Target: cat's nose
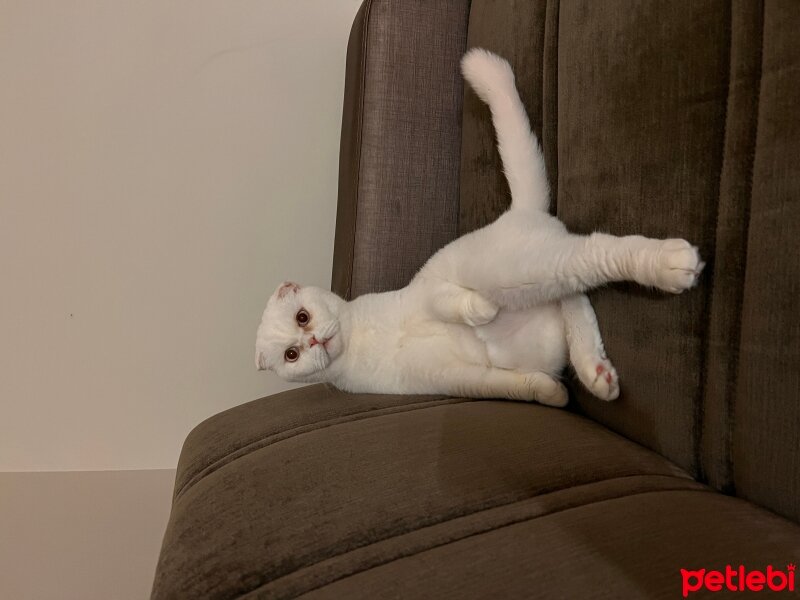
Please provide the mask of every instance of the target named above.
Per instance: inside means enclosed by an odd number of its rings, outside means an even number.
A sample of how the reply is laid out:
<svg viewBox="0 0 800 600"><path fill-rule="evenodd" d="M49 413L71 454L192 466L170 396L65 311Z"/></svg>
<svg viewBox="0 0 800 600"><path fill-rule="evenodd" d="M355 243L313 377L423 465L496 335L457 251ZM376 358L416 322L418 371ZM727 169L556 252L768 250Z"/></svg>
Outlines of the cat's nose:
<svg viewBox="0 0 800 600"><path fill-rule="evenodd" d="M318 344L320 344L320 342L316 339L314 335L311 336L309 343L309 347L313 347Z"/></svg>

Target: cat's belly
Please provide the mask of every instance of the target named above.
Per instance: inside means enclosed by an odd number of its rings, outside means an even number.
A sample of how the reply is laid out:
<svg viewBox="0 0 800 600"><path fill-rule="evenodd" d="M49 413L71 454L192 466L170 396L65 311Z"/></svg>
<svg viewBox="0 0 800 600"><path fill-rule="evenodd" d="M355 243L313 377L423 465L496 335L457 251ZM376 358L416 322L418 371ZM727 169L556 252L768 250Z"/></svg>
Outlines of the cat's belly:
<svg viewBox="0 0 800 600"><path fill-rule="evenodd" d="M527 373L537 371L559 374L566 362L566 344L560 310L557 304L518 311L501 311L492 323L479 328L427 319L409 319L394 331L385 330L358 340L358 348L351 348L352 361L332 383L347 391L378 393L431 393L438 388L451 370L471 365L482 367L495 367Z"/></svg>
<svg viewBox="0 0 800 600"><path fill-rule="evenodd" d="M492 366L526 372L540 371L556 375L560 373L566 364L568 352L563 320L558 302L517 311L501 310L491 323L475 328L476 336L484 343L487 355Z"/></svg>
<svg viewBox="0 0 800 600"><path fill-rule="evenodd" d="M515 370L526 373L539 371L557 375L562 371L567 361L568 353L564 325L559 303L553 303L516 311L502 309L491 323L477 327L433 321L421 321L409 327L399 344L400 363L414 362L421 368L429 367L439 369L460 364L469 364Z"/></svg>
<svg viewBox="0 0 800 600"><path fill-rule="evenodd" d="M427 365L442 368L464 364L490 366L490 362L486 344L477 334L475 328L466 325L449 323L426 319L408 323L398 343L398 357L401 363L411 362L423 366Z"/></svg>

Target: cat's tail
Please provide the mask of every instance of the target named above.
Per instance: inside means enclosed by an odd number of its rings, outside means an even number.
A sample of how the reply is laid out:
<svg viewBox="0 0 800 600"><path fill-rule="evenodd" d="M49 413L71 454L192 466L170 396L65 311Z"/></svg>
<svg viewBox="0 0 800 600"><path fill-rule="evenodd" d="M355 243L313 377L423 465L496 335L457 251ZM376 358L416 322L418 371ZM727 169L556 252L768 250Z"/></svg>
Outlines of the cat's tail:
<svg viewBox="0 0 800 600"><path fill-rule="evenodd" d="M511 209L530 209L547 212L549 207L549 187L543 154L537 139L531 128L529 120L516 88L514 75L508 62L499 56L481 48L473 48L464 55L461 62L462 71L465 78L479 97L489 106L497 136L499 153L502 159L505 174L510 188L512 200Z"/></svg>

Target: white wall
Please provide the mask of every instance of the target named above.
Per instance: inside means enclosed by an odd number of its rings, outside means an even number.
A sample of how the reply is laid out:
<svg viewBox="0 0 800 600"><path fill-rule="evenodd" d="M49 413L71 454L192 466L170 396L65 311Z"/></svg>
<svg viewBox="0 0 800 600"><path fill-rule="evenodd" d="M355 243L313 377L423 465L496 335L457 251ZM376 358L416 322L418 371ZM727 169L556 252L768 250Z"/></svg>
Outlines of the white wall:
<svg viewBox="0 0 800 600"><path fill-rule="evenodd" d="M310 284L329 285L335 213L337 169L346 40L360 0L136 0L48 2L0 0L0 413L0 471L172 468L185 434L200 421L222 409L286 388L272 375L254 370L254 332L266 299L280 280L290 277Z"/></svg>

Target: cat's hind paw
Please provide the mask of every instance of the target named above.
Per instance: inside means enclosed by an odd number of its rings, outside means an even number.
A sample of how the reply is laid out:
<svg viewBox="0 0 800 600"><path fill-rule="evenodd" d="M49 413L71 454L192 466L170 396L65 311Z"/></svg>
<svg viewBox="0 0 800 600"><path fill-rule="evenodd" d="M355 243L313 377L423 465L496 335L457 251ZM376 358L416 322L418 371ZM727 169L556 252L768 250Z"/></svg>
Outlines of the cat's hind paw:
<svg viewBox="0 0 800 600"><path fill-rule="evenodd" d="M463 307L463 319L466 324L474 327L487 324L495 318L499 310L498 306L485 298L477 292L472 292L467 295Z"/></svg>
<svg viewBox="0 0 800 600"><path fill-rule="evenodd" d="M585 387L596 397L605 401L609 401L617 399L620 391L618 375L615 368L608 359L598 357L597 360L589 363L580 369L575 369L578 377Z"/></svg>

